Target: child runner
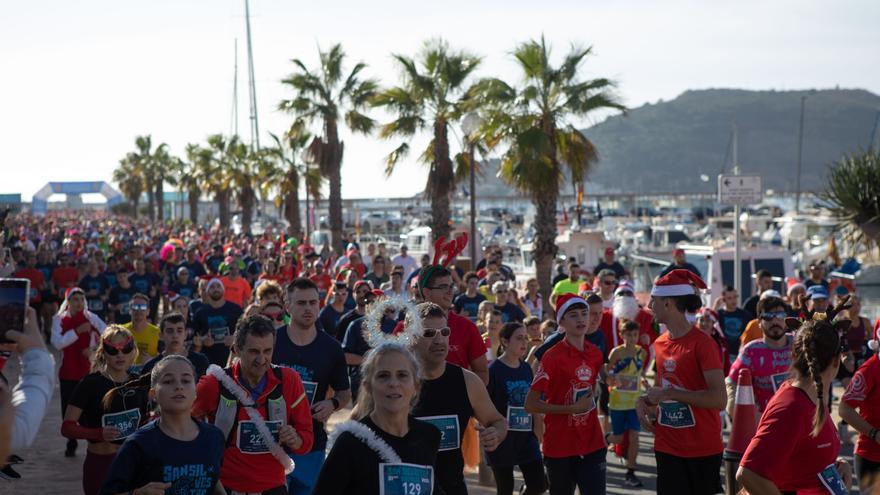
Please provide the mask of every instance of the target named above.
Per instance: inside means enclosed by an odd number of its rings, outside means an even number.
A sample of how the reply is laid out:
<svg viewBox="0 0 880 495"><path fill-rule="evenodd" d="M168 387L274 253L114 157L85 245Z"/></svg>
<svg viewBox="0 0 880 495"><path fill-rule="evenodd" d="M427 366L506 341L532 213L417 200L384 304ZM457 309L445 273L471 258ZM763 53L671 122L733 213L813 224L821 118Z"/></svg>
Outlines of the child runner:
<svg viewBox="0 0 880 495"><path fill-rule="evenodd" d="M640 427L635 408L640 392L646 369L647 353L639 344L641 328L638 322L626 320L620 327L619 331L624 344L614 348L609 355L608 372L610 389L609 408L611 421L612 435L606 435L607 442L618 444L628 435L628 443L626 451L627 470L624 481L629 487L641 487L642 483L635 474L639 443L638 439Z"/></svg>
<svg viewBox="0 0 880 495"><path fill-rule="evenodd" d="M501 495L513 494L514 484L513 467L519 466L525 481L525 490L519 493L530 495L543 493L546 489L542 458L537 438L533 430L533 415L526 412L524 406L525 398L533 378L531 367L524 360L528 347L528 339L524 325L516 322L503 324L499 334L501 355L489 365L489 382L487 387L491 399L497 410L506 414L508 425L508 435L495 451L485 453L495 477L497 493Z"/></svg>
<svg viewBox="0 0 880 495"><path fill-rule="evenodd" d="M139 495L184 493L191 495L226 494L218 482L224 442L223 434L217 427L191 418L191 410L196 394L196 370L190 361L181 355L171 354L162 358L151 368L149 396L158 404L160 418L144 426L127 439L115 457L100 491L107 494L129 493Z"/></svg>
<svg viewBox="0 0 880 495"><path fill-rule="evenodd" d="M176 312L164 314L160 322L160 327L161 331L160 338L164 345L164 349L162 353L146 362L141 371L141 375L150 374L154 366L165 357L171 355L175 355L186 356L196 371L196 380L207 373L207 369L210 364L208 359L204 354L190 350L187 352L185 345L186 334L185 319L183 315Z"/></svg>
<svg viewBox="0 0 880 495"><path fill-rule="evenodd" d="M368 353L361 366L362 384L358 403L352 415L354 420L339 424L329 438L330 451L321 468L313 493L317 495L334 495L342 493L357 493L363 495L393 494L391 493L429 495L437 492L438 480L433 471L442 436L434 426L414 418L409 412L421 389L420 367L413 355L406 348L394 343L382 343Z"/></svg>
<svg viewBox="0 0 880 495"><path fill-rule="evenodd" d="M576 486L582 494L606 494L606 448L596 410L596 380L603 366L603 353L598 347L585 340L591 308L585 300L573 294L563 294L556 299L556 319L564 333L562 338L544 353L525 401L526 412L544 414L545 431L543 437L544 456L552 495L573 495ZM596 329L601 318L601 310L597 304Z"/></svg>
<svg viewBox="0 0 880 495"><path fill-rule="evenodd" d="M97 494L123 438L134 432L140 426L141 418L146 414L146 404L140 401L123 398L110 404L110 408L105 408L104 399L107 393L136 377L128 373L138 354L133 335L121 326L111 325L105 330L101 344L96 351L92 368L92 373L83 378L72 393L64 418L61 433L68 438L89 440L86 457L83 466L82 487L86 495Z"/></svg>
<svg viewBox="0 0 880 495"><path fill-rule="evenodd" d="M837 373L840 361L839 323L834 326L823 320L812 320L803 324L796 332L792 355L792 378L784 383L770 401L762 417L756 433L745 452L736 478L751 493L848 494L851 480L850 466L839 456L840 443L834 423L830 420L826 404L832 381Z"/></svg>
<svg viewBox="0 0 880 495"><path fill-rule="evenodd" d="M880 425L880 360L877 353L880 348L880 328L873 339L868 342L869 350L874 351L871 356L855 373L839 405L839 416L859 432L855 453L855 470L859 480L860 493L870 495L880 489L880 434L877 429Z"/></svg>

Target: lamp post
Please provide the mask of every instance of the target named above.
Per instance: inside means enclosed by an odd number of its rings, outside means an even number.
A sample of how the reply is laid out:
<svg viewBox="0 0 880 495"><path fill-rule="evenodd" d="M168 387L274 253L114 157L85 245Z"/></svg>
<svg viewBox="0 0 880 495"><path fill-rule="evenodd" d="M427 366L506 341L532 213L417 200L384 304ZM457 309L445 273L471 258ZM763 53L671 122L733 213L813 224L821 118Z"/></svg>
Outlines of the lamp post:
<svg viewBox="0 0 880 495"><path fill-rule="evenodd" d="M807 95L801 95L800 116L799 132L798 143L797 167L796 180L796 208L795 206L796 213L799 213L800 208L801 186L802 155L804 120L805 103Z"/></svg>
<svg viewBox="0 0 880 495"><path fill-rule="evenodd" d="M470 243L469 252L471 260L471 267L475 270L477 262L476 256L476 206L475 175L475 141L474 136L482 124L482 118L475 112L470 112L464 118L461 125L465 134L465 138L468 149L469 166L470 212Z"/></svg>

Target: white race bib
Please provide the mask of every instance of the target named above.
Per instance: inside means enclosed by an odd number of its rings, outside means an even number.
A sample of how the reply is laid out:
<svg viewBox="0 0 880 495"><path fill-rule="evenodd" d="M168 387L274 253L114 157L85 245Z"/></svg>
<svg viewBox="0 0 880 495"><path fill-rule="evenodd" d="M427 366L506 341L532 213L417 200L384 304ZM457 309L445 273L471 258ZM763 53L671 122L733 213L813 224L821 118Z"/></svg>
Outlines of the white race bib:
<svg viewBox="0 0 880 495"><path fill-rule="evenodd" d="M262 454L270 452L268 448L263 441L262 436L253 421L248 420L246 421L240 421L238 427L237 446L242 453L249 454ZM281 421L265 421L266 424L273 437L272 441L278 444L278 432L281 426Z"/></svg>

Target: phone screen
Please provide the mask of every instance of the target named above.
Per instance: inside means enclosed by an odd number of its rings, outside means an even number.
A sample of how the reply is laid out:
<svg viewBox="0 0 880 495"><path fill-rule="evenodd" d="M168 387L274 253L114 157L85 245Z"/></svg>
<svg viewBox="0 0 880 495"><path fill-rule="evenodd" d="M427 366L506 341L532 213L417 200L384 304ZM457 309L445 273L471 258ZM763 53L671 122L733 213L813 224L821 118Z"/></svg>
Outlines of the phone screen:
<svg viewBox="0 0 880 495"><path fill-rule="evenodd" d="M26 310L29 294L29 287L30 281L26 279L0 278L0 343L7 343L11 342L6 338L6 332L9 330L23 331Z"/></svg>

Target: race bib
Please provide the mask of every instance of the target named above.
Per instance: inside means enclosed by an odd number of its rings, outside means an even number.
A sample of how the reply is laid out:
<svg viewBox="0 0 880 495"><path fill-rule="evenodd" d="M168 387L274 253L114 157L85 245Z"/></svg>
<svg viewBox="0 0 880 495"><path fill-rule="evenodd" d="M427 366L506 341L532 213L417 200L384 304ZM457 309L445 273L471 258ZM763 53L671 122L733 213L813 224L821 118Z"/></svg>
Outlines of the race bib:
<svg viewBox="0 0 880 495"><path fill-rule="evenodd" d="M129 375L140 376L143 366L142 364L137 364L129 367L128 371Z"/></svg>
<svg viewBox="0 0 880 495"><path fill-rule="evenodd" d="M417 417L416 419L429 423L436 427L441 433L441 439L439 451L457 450L460 446L460 428L458 416L454 415L443 415L441 416Z"/></svg>
<svg viewBox="0 0 880 495"><path fill-rule="evenodd" d="M121 412L102 415L102 427L114 427L121 433L115 440L123 439L131 435L138 429L140 420L140 410L135 408Z"/></svg>
<svg viewBox="0 0 880 495"><path fill-rule="evenodd" d="M316 382L302 381L308 400L308 402L310 405L314 403L315 393L316 395L317 384Z"/></svg>
<svg viewBox="0 0 880 495"><path fill-rule="evenodd" d="M239 421L238 431L237 446L241 452L247 454L261 454L270 452L268 448L263 441L262 436L253 421ZM281 421L266 421L266 424L273 437L273 442L278 443L278 432L281 426Z"/></svg>
<svg viewBox="0 0 880 495"><path fill-rule="evenodd" d="M658 413L658 423L664 426L677 429L695 427L695 420L692 409L689 405L674 401L666 401L659 404Z"/></svg>
<svg viewBox="0 0 880 495"><path fill-rule="evenodd" d="M221 341L229 335L229 331L228 327L215 327L210 329L210 334L212 338L216 341L220 340Z"/></svg>
<svg viewBox="0 0 880 495"><path fill-rule="evenodd" d="M849 493L839 473L833 464L823 469L818 475L822 484L830 494L837 495L848 495Z"/></svg>
<svg viewBox="0 0 880 495"><path fill-rule="evenodd" d="M527 432L532 431L532 415L526 412L524 407L520 407L508 406L507 413L507 419L510 431L525 431Z"/></svg>
<svg viewBox="0 0 880 495"><path fill-rule="evenodd" d="M380 495L431 495L433 486L433 467L406 463L379 463Z"/></svg>
<svg viewBox="0 0 880 495"><path fill-rule="evenodd" d="M119 313L122 314L128 314L130 311L129 304L127 301L126 303L122 303L120 306Z"/></svg>
<svg viewBox="0 0 880 495"><path fill-rule="evenodd" d="M104 302L100 299L88 299L88 309L94 312L99 311L103 311L104 307Z"/></svg>
<svg viewBox="0 0 880 495"><path fill-rule="evenodd" d="M573 403L577 402L581 397L585 395L590 394L592 390L592 386L588 386L584 388L577 388L577 387L573 389ZM595 397L591 396L589 408L585 412L577 414L573 414L572 416L581 416L586 415L593 411L596 406Z"/></svg>
<svg viewBox="0 0 880 495"><path fill-rule="evenodd" d="M639 386L639 382L638 377L630 376L625 376L615 375L615 379L617 380L617 384L616 389L619 391L629 392L630 391L638 391Z"/></svg>
<svg viewBox="0 0 880 495"><path fill-rule="evenodd" d="M791 375L788 372L775 374L771 376L773 387L774 392L778 391L781 386Z"/></svg>

